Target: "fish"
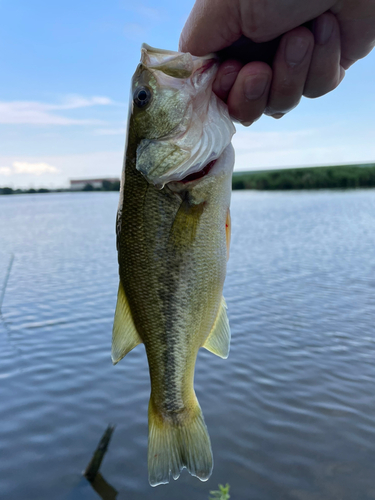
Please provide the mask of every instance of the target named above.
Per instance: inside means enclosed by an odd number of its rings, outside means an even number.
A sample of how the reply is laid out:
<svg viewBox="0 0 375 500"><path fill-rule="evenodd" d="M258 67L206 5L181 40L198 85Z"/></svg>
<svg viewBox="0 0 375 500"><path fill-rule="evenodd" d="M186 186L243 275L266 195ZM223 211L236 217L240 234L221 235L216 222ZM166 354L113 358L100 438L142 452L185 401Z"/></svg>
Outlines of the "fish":
<svg viewBox="0 0 375 500"><path fill-rule="evenodd" d="M231 179L234 162L234 151L231 141L235 129L226 106L211 90L219 64L218 58L214 53L200 58L190 54L153 48L143 43L141 50L141 60L132 78L126 143L116 226L119 273L119 287L112 334L112 362L116 364L137 345L144 344L148 361L151 385L148 415L148 473L151 486L168 483L171 476L177 480L183 468L204 482L211 476L213 461L209 435L194 389L194 373L198 350L202 347L225 359L229 354L230 332L226 304L222 294L230 243L230 213Z"/></svg>

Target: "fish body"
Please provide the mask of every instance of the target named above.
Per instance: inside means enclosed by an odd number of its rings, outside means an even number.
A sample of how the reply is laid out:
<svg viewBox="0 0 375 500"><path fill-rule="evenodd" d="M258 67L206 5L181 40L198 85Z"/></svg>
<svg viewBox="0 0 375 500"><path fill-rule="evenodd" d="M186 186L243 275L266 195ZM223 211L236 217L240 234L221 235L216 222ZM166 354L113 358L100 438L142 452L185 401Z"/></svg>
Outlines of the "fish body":
<svg viewBox="0 0 375 500"><path fill-rule="evenodd" d="M228 356L230 336L225 303L222 294L229 248L230 228L229 210L234 153L230 141L235 130L225 107L212 92L212 83L218 66L214 56L199 58L186 54L155 49L143 45L141 62L132 80L132 97L129 115L128 133L117 218L117 243L120 281L113 332L112 359L115 364L139 343L144 343L149 365L151 388L149 408L149 440L148 463L150 485L168 483L170 474L177 480L183 467L202 480L207 480L211 473L213 464L210 441L193 385L195 364L198 351L202 346L224 358Z"/></svg>

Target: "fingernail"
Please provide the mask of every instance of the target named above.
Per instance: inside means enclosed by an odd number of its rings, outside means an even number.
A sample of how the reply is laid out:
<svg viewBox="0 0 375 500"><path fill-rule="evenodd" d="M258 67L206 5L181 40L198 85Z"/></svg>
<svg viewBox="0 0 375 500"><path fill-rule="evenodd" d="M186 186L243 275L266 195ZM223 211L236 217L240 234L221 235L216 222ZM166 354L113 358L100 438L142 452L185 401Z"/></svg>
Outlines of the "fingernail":
<svg viewBox="0 0 375 500"><path fill-rule="evenodd" d="M314 35L316 43L322 45L326 44L331 36L333 31L333 19L331 15L324 15L316 21L314 25Z"/></svg>
<svg viewBox="0 0 375 500"><path fill-rule="evenodd" d="M253 100L257 99L261 97L265 91L269 81L269 76L265 74L261 74L257 75L251 75L245 78L244 85L244 91L245 97L249 100Z"/></svg>
<svg viewBox="0 0 375 500"><path fill-rule="evenodd" d="M275 113L274 109L269 107L266 107L264 111L264 114L270 117L277 119L281 118L287 113L277 112Z"/></svg>
<svg viewBox="0 0 375 500"><path fill-rule="evenodd" d="M247 122L241 122L241 123L243 126L248 127L254 123L254 121L249 121Z"/></svg>
<svg viewBox="0 0 375 500"><path fill-rule="evenodd" d="M239 71L235 71L224 74L221 78L220 81L220 88L225 92L229 91L233 85L236 79L238 72Z"/></svg>
<svg viewBox="0 0 375 500"><path fill-rule="evenodd" d="M309 46L309 42L304 38L295 36L288 39L285 50L285 55L286 61L289 65L289 66L293 67L301 63L305 56L307 52Z"/></svg>

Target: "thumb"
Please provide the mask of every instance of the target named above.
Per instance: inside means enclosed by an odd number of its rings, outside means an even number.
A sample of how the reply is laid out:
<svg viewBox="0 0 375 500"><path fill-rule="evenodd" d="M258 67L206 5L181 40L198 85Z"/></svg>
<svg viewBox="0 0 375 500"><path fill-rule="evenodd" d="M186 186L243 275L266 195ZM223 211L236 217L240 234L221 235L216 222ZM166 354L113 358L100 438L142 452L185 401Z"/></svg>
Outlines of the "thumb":
<svg viewBox="0 0 375 500"><path fill-rule="evenodd" d="M196 0L196 1L181 34L179 47L182 52L189 52L198 56L217 51L229 46L243 35L257 43L269 41L317 17L329 9L335 4L335 0L315 0L311 2L300 0Z"/></svg>
<svg viewBox="0 0 375 500"><path fill-rule="evenodd" d="M375 2L371 2L366 0L349 0L343 4L339 3L339 8L332 8L332 12L336 15L340 25L341 39L341 64L344 69L348 69L351 65L359 59L364 57L375 47Z"/></svg>
<svg viewBox="0 0 375 500"><path fill-rule="evenodd" d="M229 46L239 38L242 34L238 3L236 0L223 1L224 0L197 0L186 22L181 34L179 44L179 50L183 52L189 52L197 56L202 56L211 52L215 52Z"/></svg>

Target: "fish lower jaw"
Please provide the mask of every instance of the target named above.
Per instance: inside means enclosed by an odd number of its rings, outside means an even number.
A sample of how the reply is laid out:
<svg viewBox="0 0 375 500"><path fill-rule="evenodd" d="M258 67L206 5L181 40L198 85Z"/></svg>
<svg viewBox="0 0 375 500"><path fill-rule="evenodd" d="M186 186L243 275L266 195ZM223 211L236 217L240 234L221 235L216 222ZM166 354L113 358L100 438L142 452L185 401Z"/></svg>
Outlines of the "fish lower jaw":
<svg viewBox="0 0 375 500"><path fill-rule="evenodd" d="M173 191L178 191L182 189L180 188L185 188L186 185L200 180L209 174L213 168L217 160L215 159L210 161L199 170L192 173L177 181L172 181L167 184L169 188Z"/></svg>
<svg viewBox="0 0 375 500"><path fill-rule="evenodd" d="M208 174L214 166L217 160L218 159L215 159L210 161L198 171L188 175L179 181L181 183L185 184L200 179Z"/></svg>

